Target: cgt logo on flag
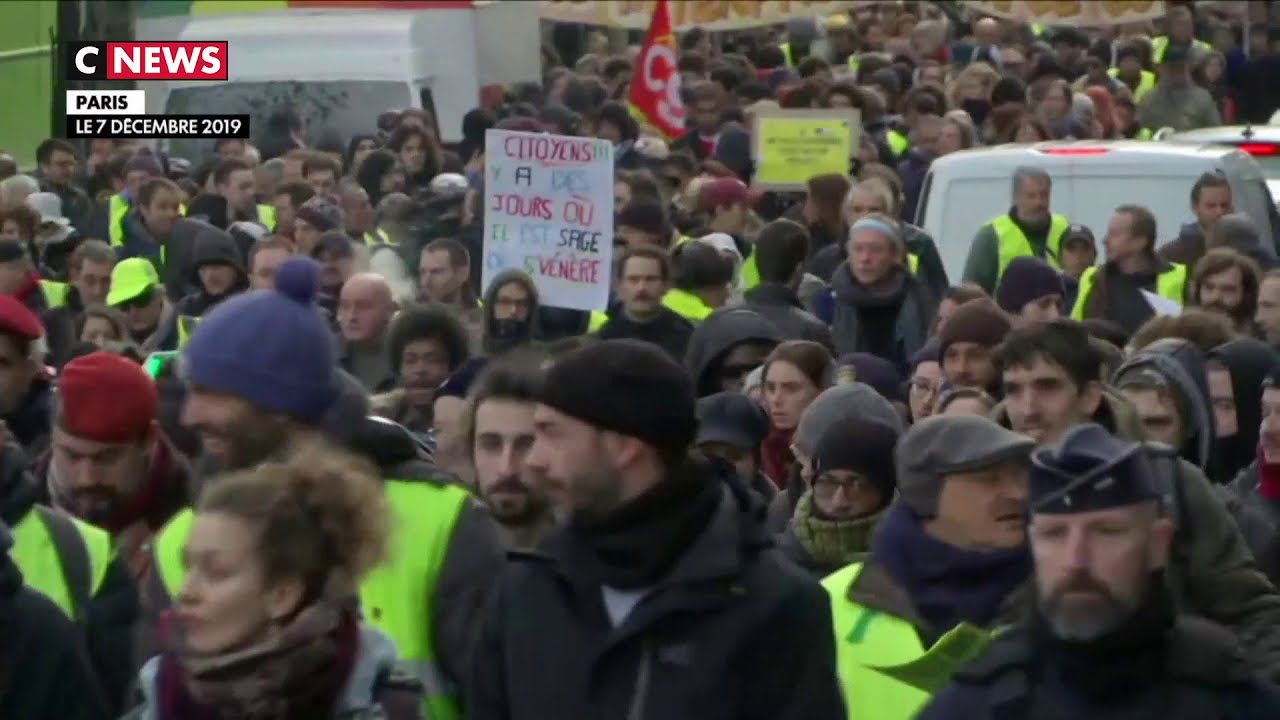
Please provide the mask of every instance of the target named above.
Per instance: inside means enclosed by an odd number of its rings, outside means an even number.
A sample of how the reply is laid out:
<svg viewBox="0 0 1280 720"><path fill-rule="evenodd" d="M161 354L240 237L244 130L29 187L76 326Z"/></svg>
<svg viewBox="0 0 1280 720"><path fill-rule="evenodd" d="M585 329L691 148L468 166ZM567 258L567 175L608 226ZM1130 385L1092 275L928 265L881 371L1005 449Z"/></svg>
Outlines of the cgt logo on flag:
<svg viewBox="0 0 1280 720"><path fill-rule="evenodd" d="M171 42L77 42L64 44L64 63L68 80L197 80L224 81L228 79L228 43L224 41L175 41Z"/></svg>
<svg viewBox="0 0 1280 720"><path fill-rule="evenodd" d="M685 112L680 94L680 76L678 70L678 57L675 50L670 15L667 0L659 0L654 7L654 13L639 60L640 70L637 78L633 78L628 99L635 113L640 115L670 139L680 136L685 131Z"/></svg>

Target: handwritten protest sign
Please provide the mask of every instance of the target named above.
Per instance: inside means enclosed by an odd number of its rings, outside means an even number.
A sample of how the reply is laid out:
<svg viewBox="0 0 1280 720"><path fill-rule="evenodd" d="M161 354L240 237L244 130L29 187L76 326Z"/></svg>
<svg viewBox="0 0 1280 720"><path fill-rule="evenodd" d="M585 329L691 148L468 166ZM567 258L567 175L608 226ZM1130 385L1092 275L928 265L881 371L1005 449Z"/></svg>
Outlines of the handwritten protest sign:
<svg viewBox="0 0 1280 720"><path fill-rule="evenodd" d="M1165 15L1165 3L1159 0L1039 0L1035 1L1013 0L971 1L963 3L970 9L984 14L1026 22L1049 25L1092 26L1106 26L1156 18Z"/></svg>
<svg viewBox="0 0 1280 720"><path fill-rule="evenodd" d="M485 213L482 284L487 289L495 275L507 269L521 269L535 281L542 305L583 310L603 310L607 305L612 266L613 238L613 147L607 140L494 130L486 132Z"/></svg>
<svg viewBox="0 0 1280 720"><path fill-rule="evenodd" d="M810 177L826 174L848 174L852 157L860 138L860 115L856 109L785 109L761 108L753 114L752 153L756 168L754 185L767 190L803 190Z"/></svg>

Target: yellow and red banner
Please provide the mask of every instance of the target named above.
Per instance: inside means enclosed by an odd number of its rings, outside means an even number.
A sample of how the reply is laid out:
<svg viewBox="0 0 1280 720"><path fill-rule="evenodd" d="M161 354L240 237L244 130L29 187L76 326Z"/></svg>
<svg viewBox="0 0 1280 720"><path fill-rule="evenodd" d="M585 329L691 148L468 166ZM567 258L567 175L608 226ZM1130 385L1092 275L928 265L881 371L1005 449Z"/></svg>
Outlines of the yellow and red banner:
<svg viewBox="0 0 1280 720"><path fill-rule="evenodd" d="M968 1L963 4L968 8L986 15L1049 26L1058 25L1092 27L1113 25L1162 17L1165 13L1165 3L1158 0L994 0L990 1Z"/></svg>
<svg viewBox="0 0 1280 720"><path fill-rule="evenodd" d="M682 32L697 25L709 31L725 31L785 23L789 18L801 16L826 16L864 3L869 0L678 0L668 4L672 30ZM539 16L545 20L599 25L624 29L640 29L646 27L658 4L657 0L540 0Z"/></svg>
<svg viewBox="0 0 1280 720"><path fill-rule="evenodd" d="M629 100L633 113L669 138L679 137L684 132L685 114L680 93L680 77L678 69L678 55L673 34L670 10L667 0L658 0L654 6L648 32L631 82Z"/></svg>

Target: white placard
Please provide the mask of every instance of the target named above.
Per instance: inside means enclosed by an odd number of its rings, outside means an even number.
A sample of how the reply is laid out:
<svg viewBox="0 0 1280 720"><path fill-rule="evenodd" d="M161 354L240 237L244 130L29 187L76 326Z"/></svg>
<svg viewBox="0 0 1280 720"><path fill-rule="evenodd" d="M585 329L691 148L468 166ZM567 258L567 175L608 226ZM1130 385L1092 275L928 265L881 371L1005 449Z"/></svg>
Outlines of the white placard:
<svg viewBox="0 0 1280 720"><path fill-rule="evenodd" d="M613 148L610 142L600 139L494 130L486 132L484 234L482 284L486 291L495 275L512 268L525 271L538 287L540 305L585 310L604 310L608 302L613 256Z"/></svg>
<svg viewBox="0 0 1280 720"><path fill-rule="evenodd" d="M1182 314L1182 306L1177 302L1166 298L1160 295L1144 290L1140 290L1144 299L1152 309L1155 315L1177 317Z"/></svg>

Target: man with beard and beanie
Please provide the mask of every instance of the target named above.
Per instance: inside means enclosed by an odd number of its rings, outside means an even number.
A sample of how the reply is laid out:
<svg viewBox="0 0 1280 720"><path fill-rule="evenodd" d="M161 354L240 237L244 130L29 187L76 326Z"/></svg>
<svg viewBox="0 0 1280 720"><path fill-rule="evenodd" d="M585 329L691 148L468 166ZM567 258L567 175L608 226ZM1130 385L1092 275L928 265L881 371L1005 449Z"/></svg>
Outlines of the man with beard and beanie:
<svg viewBox="0 0 1280 720"><path fill-rule="evenodd" d="M696 327L690 337L684 360L685 368L693 379L697 398L721 392L742 392L745 377L756 368L762 366L769 353L781 342L781 336L775 326L757 312L742 306L718 309Z"/></svg>
<svg viewBox="0 0 1280 720"><path fill-rule="evenodd" d="M832 335L837 353L868 352L891 360L901 371L905 371L910 357L926 342L937 304L925 287L908 269L905 249L899 225L887 216L872 214L857 220L850 229L847 242L849 259L833 273L831 292L832 304L831 323Z"/></svg>
<svg viewBox="0 0 1280 720"><path fill-rule="evenodd" d="M601 339L632 339L650 342L661 348L678 361L684 358L694 329L692 323L661 302L670 288L671 270L669 253L660 247L640 246L626 250L616 264L616 293L618 302L608 316L608 320L595 334Z"/></svg>
<svg viewBox="0 0 1280 720"><path fill-rule="evenodd" d="M484 354L491 356L500 355L518 347L526 345L539 338L539 295L535 284L528 274L518 269L509 269L496 274L491 281L482 301L483 318L481 343Z"/></svg>
<svg viewBox="0 0 1280 720"><path fill-rule="evenodd" d="M184 348L198 324L209 311L228 298L249 289L249 280L242 257L230 233L216 228L208 228L197 236L192 254L192 261L198 280L199 290L184 297L176 303L172 317L173 324L165 331L177 340L161 340L162 345Z"/></svg>
<svg viewBox="0 0 1280 720"><path fill-rule="evenodd" d="M1016 620L1024 604L1033 563L1025 543L1026 470L1034 441L976 415L933 416L910 428L898 444L895 457L899 493L875 531L867 558L838 571L822 581L831 599L839 677L850 719L907 720L914 717L960 665L978 654L998 631Z"/></svg>
<svg viewBox="0 0 1280 720"><path fill-rule="evenodd" d="M833 719L845 717L835 679L830 617L821 588L774 548L760 521L760 504L726 463L690 453L698 426L693 385L684 370L656 347L636 340L596 341L555 360L548 369L534 408L534 440L525 462L548 490L564 523L531 554L517 554L503 576L486 615L469 692L469 717L475 720L569 717Z"/></svg>
<svg viewBox="0 0 1280 720"><path fill-rule="evenodd" d="M1136 409L1145 440L1165 443L1175 449L1180 455L1206 474L1212 471L1216 450L1214 414L1210 401L1207 382L1205 356L1197 347L1184 339L1166 338L1152 343L1127 359L1116 371L1112 383Z"/></svg>
<svg viewBox="0 0 1280 720"><path fill-rule="evenodd" d="M536 356L514 353L486 367L469 396L467 414L468 440L476 490L502 529L505 545L512 550L533 550L554 526L554 518L544 491L534 481L524 461L534 438L534 416L535 396L539 379Z"/></svg>
<svg viewBox="0 0 1280 720"><path fill-rule="evenodd" d="M141 578L151 570L149 544L154 533L193 499L189 463L175 448L158 424L159 396L155 383L137 363L116 354L99 351L70 361L59 374L50 450L37 460L35 467L41 495L55 507L109 532L135 578Z"/></svg>
<svg viewBox="0 0 1280 720"><path fill-rule="evenodd" d="M1000 375L994 360L995 351L1013 327L1008 316L991 299L981 298L964 303L956 309L938 334L938 351L945 381L955 387L971 387L986 391L999 398Z"/></svg>
<svg viewBox="0 0 1280 720"><path fill-rule="evenodd" d="M894 494L896 481L893 452L900 433L895 428L870 418L854 418L846 422L831 426L823 433L811 460L812 481L809 488L801 497L786 530L778 539L778 546L797 564L819 580L864 557L870 547L871 538Z"/></svg>
<svg viewBox="0 0 1280 720"><path fill-rule="evenodd" d="M757 402L740 393L722 392L698 399L699 430L694 446L705 455L731 463L737 471L739 479L768 502L777 494L777 487L761 470L761 446L769 431L769 418L763 407Z"/></svg>
<svg viewBox="0 0 1280 720"><path fill-rule="evenodd" d="M117 716L106 703L85 649L81 630L59 610L46 595L24 585L23 573L12 559L13 538L9 529L0 521L0 667L5 671L0 687L0 718L58 718L68 720L104 720Z"/></svg>
<svg viewBox="0 0 1280 720"><path fill-rule="evenodd" d="M979 720L990 718L1166 717L1172 719L1262 720L1280 714L1280 693L1260 680L1231 634L1210 621L1180 612L1169 592L1164 572L1171 562L1173 525L1164 512L1159 478L1140 446L1117 439L1097 424L1085 424L1072 429L1057 446L1037 450L1029 476L1029 541L1035 566L1036 604L1030 621L998 637L977 661L957 672L951 684L919 716L919 720Z"/></svg>
<svg viewBox="0 0 1280 720"><path fill-rule="evenodd" d="M425 688L428 716L453 718L465 704L460 685L470 665L480 610L503 563L503 549L491 516L463 490L442 478L404 428L385 420L366 417L367 403L351 403L352 413L332 413L348 383L337 373L335 353L325 322L314 307L319 281L318 268L310 258L293 257L280 266L274 289L241 295L219 306L199 326L184 354L184 375L189 387L181 421L200 436L209 469L236 470L254 467L265 461L305 453L314 443L343 447L377 466L393 520L388 557L359 586L359 601L365 618L393 637L403 661L412 663ZM158 614L180 590L187 572L181 555L195 515L184 508L157 535L153 544L155 572L147 590L147 610ZM210 472L205 482L217 482Z"/></svg>
<svg viewBox="0 0 1280 720"><path fill-rule="evenodd" d="M1210 477L1219 484L1228 484L1256 459L1262 415L1259 389L1267 377L1280 369L1280 353L1265 343L1251 338L1238 338L1211 350L1207 357L1207 384L1217 432L1217 462Z"/></svg>

